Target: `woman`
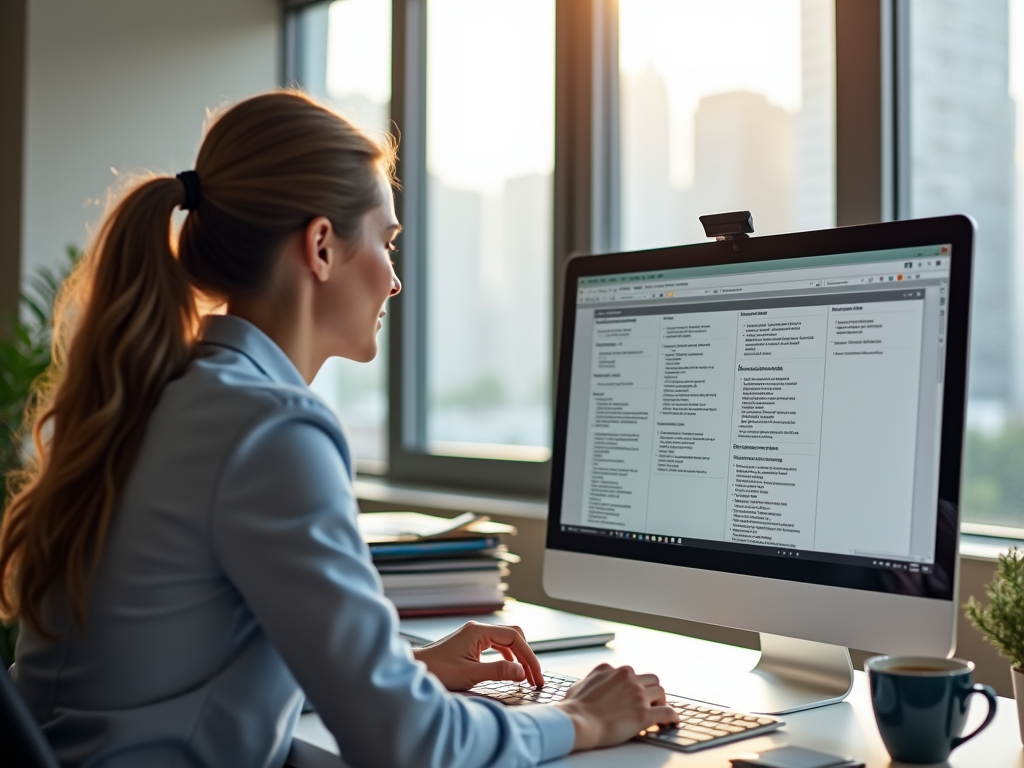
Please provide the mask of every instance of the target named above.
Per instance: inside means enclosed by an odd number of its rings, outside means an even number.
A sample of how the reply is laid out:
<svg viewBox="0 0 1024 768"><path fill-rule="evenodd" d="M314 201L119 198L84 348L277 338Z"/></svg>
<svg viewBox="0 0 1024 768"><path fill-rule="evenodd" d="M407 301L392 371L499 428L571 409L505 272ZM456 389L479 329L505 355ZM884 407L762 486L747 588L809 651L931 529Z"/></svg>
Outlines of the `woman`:
<svg viewBox="0 0 1024 768"><path fill-rule="evenodd" d="M0 543L0 612L23 623L12 676L65 766L281 766L306 693L336 737L345 760L353 766L417 765L444 766L523 765L625 740L649 724L676 720L655 677L602 665L555 706L512 709L447 694L486 679L541 681L540 666L519 632L473 624L436 645L410 653L357 531L349 449L334 415L306 388L328 356L371 361L385 301L401 289L388 256L399 229L392 198L394 152L299 93L281 92L251 98L227 111L208 129L193 171L139 182L112 208L59 302L54 349L57 374L41 396L33 431L37 457L21 479L7 511ZM198 299L225 304L226 314L199 318ZM171 220L177 207L187 212L176 245ZM506 660L484 665L478 656L491 646Z"/></svg>

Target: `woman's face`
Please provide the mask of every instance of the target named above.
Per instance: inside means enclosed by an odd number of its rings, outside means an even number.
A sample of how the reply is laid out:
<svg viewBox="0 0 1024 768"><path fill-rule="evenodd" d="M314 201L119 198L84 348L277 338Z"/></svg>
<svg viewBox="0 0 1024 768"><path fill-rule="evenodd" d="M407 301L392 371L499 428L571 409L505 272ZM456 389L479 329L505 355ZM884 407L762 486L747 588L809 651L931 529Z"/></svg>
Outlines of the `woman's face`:
<svg viewBox="0 0 1024 768"><path fill-rule="evenodd" d="M361 227L354 241L340 244L341 262L328 281L326 301L320 302L318 325L328 333L331 348L328 354L368 363L377 355L377 332L381 329L387 299L401 291L401 284L393 269L390 253L395 250L393 242L401 228L395 213L393 195L387 180L381 177L380 181L383 204L364 214Z"/></svg>

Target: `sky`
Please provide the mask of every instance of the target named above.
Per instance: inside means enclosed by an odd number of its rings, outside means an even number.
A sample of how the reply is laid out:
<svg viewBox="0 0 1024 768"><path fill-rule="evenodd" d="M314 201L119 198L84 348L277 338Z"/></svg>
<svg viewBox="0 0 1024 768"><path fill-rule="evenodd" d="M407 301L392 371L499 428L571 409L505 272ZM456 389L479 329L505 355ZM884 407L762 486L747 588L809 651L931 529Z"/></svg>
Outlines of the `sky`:
<svg viewBox="0 0 1024 768"><path fill-rule="evenodd" d="M428 7L427 123L429 169L450 186L493 194L499 192L505 179L520 176L552 173L554 157L554 0L430 0Z"/></svg>
<svg viewBox="0 0 1024 768"><path fill-rule="evenodd" d="M533 174L549 174L553 171L554 79L554 0L431 0L428 4L428 162L431 172L453 187L497 194L506 179ZM390 0L341 0L330 7L327 91L336 98L360 94L381 105L390 100Z"/></svg>
<svg viewBox="0 0 1024 768"><path fill-rule="evenodd" d="M693 147L692 119L701 97L713 94L741 90L763 94L772 103L794 114L801 107L801 37L800 0L620 0L620 72L636 75L650 67L665 80L668 91L671 126L670 164L674 185L686 189L692 181Z"/></svg>
<svg viewBox="0 0 1024 768"><path fill-rule="evenodd" d="M329 10L328 37L327 87L332 96L341 97L356 94L364 95L372 101L381 104L389 102L391 90L391 0L344 0L332 3Z"/></svg>

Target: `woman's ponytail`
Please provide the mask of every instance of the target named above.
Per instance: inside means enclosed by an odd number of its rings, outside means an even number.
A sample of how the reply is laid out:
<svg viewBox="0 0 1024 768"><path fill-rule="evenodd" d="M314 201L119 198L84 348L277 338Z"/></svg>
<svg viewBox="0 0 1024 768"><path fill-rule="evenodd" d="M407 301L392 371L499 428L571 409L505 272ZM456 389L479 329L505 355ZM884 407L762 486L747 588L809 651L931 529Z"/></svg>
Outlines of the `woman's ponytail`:
<svg viewBox="0 0 1024 768"><path fill-rule="evenodd" d="M196 298L172 244L171 214L185 199L185 186L173 177L158 177L138 182L106 216L91 246L62 290L54 315L53 366L36 391L33 437L35 452L26 469L12 477L13 498L6 512L0 543L0 615L23 618L35 631L46 634L41 612L43 594L61 576L65 577L69 600L77 622L83 622L90 577L98 562L120 489L132 465L148 420L166 383L181 373L188 361L197 326Z"/></svg>
<svg viewBox="0 0 1024 768"><path fill-rule="evenodd" d="M341 238L355 238L364 214L383 202L380 179L394 180L395 143L376 142L335 113L298 92L279 91L250 98L225 111L210 125L192 172L138 182L105 217L90 248L62 292L55 315L54 362L48 377L40 383L31 419L35 454L26 468L13 477L11 500L0 534L0 618L20 618L44 636L42 605L48 588L63 577L76 622L84 624L90 578L97 566L121 490L133 464L149 419L166 384L187 366L198 329L197 296L223 301L258 291L266 284L284 241L317 216L328 216ZM178 206L190 209L178 235L172 229L172 215Z"/></svg>

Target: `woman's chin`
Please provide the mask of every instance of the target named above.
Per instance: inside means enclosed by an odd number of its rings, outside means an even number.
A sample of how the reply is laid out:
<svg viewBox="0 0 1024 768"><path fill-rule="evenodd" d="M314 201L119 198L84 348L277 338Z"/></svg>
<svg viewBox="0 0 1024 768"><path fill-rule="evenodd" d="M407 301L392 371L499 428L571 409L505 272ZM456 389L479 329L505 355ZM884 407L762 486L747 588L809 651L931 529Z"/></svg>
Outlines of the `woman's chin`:
<svg viewBox="0 0 1024 768"><path fill-rule="evenodd" d="M360 351L359 357L354 358L357 362L368 363L374 360L378 353L378 346L375 338L371 345L361 350Z"/></svg>
<svg viewBox="0 0 1024 768"><path fill-rule="evenodd" d="M369 363L377 357L379 348L376 331L363 338L361 343L354 339L340 335L335 339L333 355L361 363Z"/></svg>

